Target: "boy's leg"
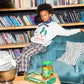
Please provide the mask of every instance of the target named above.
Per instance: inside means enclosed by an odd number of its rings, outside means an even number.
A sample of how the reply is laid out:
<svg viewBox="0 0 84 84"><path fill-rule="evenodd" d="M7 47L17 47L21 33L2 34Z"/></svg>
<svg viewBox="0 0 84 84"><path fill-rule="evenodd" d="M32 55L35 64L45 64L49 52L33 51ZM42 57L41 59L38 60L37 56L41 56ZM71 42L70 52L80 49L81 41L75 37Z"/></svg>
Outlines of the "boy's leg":
<svg viewBox="0 0 84 84"><path fill-rule="evenodd" d="M19 71L27 71L29 67L30 57L38 53L42 50L43 47L42 44L32 43L30 43L28 47L25 48L25 51L24 49L20 56L19 59L20 57L20 62ZM24 53L23 54L23 52L24 52ZM18 62L17 61L17 63L18 63Z"/></svg>

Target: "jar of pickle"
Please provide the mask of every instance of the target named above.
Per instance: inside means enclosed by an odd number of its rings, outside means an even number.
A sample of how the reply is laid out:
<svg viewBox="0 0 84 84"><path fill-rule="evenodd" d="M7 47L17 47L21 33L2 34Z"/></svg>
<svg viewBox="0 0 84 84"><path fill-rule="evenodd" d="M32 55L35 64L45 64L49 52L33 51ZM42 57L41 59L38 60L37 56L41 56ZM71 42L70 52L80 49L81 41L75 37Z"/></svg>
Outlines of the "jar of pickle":
<svg viewBox="0 0 84 84"><path fill-rule="evenodd" d="M42 64L42 76L45 80L46 79L53 77L53 69L52 62L50 61L44 61Z"/></svg>

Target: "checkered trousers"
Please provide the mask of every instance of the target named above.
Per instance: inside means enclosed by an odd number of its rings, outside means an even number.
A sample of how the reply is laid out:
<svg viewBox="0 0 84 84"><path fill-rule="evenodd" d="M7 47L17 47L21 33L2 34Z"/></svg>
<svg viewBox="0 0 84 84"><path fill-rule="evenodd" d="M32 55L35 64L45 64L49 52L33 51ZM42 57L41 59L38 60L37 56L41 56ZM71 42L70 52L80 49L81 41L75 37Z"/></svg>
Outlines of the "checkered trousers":
<svg viewBox="0 0 84 84"><path fill-rule="evenodd" d="M16 57L17 68L17 72L20 71L26 71L26 73L29 68L29 64L31 56L32 56L40 52L43 48L42 44L35 43L31 43L26 47L24 47L20 55ZM45 49L44 51L46 51Z"/></svg>

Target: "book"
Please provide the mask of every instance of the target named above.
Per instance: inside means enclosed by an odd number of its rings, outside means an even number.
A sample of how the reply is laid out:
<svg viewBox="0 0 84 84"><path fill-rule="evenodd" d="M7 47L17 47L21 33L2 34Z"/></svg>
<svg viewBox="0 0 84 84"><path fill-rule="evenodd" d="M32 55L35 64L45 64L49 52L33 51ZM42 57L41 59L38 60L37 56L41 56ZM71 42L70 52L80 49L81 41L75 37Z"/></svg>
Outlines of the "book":
<svg viewBox="0 0 84 84"><path fill-rule="evenodd" d="M35 19L34 15L30 15L30 17L34 26L35 24L36 26Z"/></svg>
<svg viewBox="0 0 84 84"><path fill-rule="evenodd" d="M16 41L14 37L13 38L12 34L8 33L6 33L9 39L14 43L16 43Z"/></svg>
<svg viewBox="0 0 84 84"><path fill-rule="evenodd" d="M62 15L60 13L59 16L61 20L62 23L66 23L65 22L63 19Z"/></svg>
<svg viewBox="0 0 84 84"><path fill-rule="evenodd" d="M27 31L28 39L29 37L29 42L31 42L31 41L30 38L31 40L30 31Z"/></svg>
<svg viewBox="0 0 84 84"><path fill-rule="evenodd" d="M65 11L67 16L68 21L71 23L72 22L71 18L69 14L69 11Z"/></svg>
<svg viewBox="0 0 84 84"><path fill-rule="evenodd" d="M3 26L7 27L7 25L4 21L0 15L0 19L3 25Z"/></svg>
<svg viewBox="0 0 84 84"><path fill-rule="evenodd" d="M4 25L2 21L0 20L1 27L4 27Z"/></svg>
<svg viewBox="0 0 84 84"><path fill-rule="evenodd" d="M15 38L17 43L20 43L19 35L17 34L15 34Z"/></svg>
<svg viewBox="0 0 84 84"><path fill-rule="evenodd" d="M54 22L57 22L53 15L51 17Z"/></svg>
<svg viewBox="0 0 84 84"><path fill-rule="evenodd" d="M25 38L23 33L21 34L19 34L19 39L21 36L21 40L20 43L25 43Z"/></svg>
<svg viewBox="0 0 84 84"><path fill-rule="evenodd" d="M74 17L73 19L72 13L73 12L69 11L69 15L71 19L71 22L74 22Z"/></svg>
<svg viewBox="0 0 84 84"><path fill-rule="evenodd" d="M33 37L34 35L34 30L31 30L30 33L30 37Z"/></svg>
<svg viewBox="0 0 84 84"><path fill-rule="evenodd" d="M10 26L5 18L6 17L2 17L2 18L7 25L8 26Z"/></svg>
<svg viewBox="0 0 84 84"><path fill-rule="evenodd" d="M76 22L80 22L80 21L77 14L75 10L73 10L74 15Z"/></svg>
<svg viewBox="0 0 84 84"><path fill-rule="evenodd" d="M2 37L0 34L0 45L5 44L6 44L6 42Z"/></svg>
<svg viewBox="0 0 84 84"><path fill-rule="evenodd" d="M74 4L78 4L78 0L74 0ZM82 3L83 3L83 2L82 1Z"/></svg>
<svg viewBox="0 0 84 84"><path fill-rule="evenodd" d="M62 13L63 19L65 22L65 23L69 23L69 21L66 11L64 11L63 15Z"/></svg>
<svg viewBox="0 0 84 84"><path fill-rule="evenodd" d="M31 24L26 15L23 15L23 19L26 24L27 25L31 25Z"/></svg>
<svg viewBox="0 0 84 84"><path fill-rule="evenodd" d="M17 0L19 1L19 8L21 8L21 0Z"/></svg>
<svg viewBox="0 0 84 84"><path fill-rule="evenodd" d="M20 56L20 49L14 49L15 56L16 58L19 54Z"/></svg>
<svg viewBox="0 0 84 84"><path fill-rule="evenodd" d="M25 43L29 43L29 41L28 34L25 32L24 31Z"/></svg>
<svg viewBox="0 0 84 84"><path fill-rule="evenodd" d="M24 26L24 24L21 19L19 15L18 17L17 15L16 20L19 22L20 26Z"/></svg>
<svg viewBox="0 0 84 84"><path fill-rule="evenodd" d="M57 23L60 23L59 19L57 18L56 14L53 14L53 18L55 19Z"/></svg>
<svg viewBox="0 0 84 84"><path fill-rule="evenodd" d="M81 13L81 21L84 22L84 16L82 10Z"/></svg>
<svg viewBox="0 0 84 84"><path fill-rule="evenodd" d="M38 1L38 0L31 0L31 7L34 7L39 6L37 5Z"/></svg>
<svg viewBox="0 0 84 84"><path fill-rule="evenodd" d="M9 38L6 33L3 33L3 37L5 40L7 44L12 43L12 42Z"/></svg>
<svg viewBox="0 0 84 84"><path fill-rule="evenodd" d="M3 27L1 23L0 22L0 27Z"/></svg>
<svg viewBox="0 0 84 84"><path fill-rule="evenodd" d="M57 0L54 0L54 1L53 5L56 6L57 6Z"/></svg>
<svg viewBox="0 0 84 84"><path fill-rule="evenodd" d="M16 57L13 49L9 49L7 50L10 56L11 54L14 60Z"/></svg>
<svg viewBox="0 0 84 84"><path fill-rule="evenodd" d="M60 14L56 14L57 18L59 19L60 23L63 23L62 19L60 18Z"/></svg>
<svg viewBox="0 0 84 84"><path fill-rule="evenodd" d="M19 8L19 0L14 0L14 2L15 8Z"/></svg>
<svg viewBox="0 0 84 84"><path fill-rule="evenodd" d="M31 18L30 19L30 15L26 15L27 17L27 18L31 24L32 26L33 24L33 22Z"/></svg>
<svg viewBox="0 0 84 84"><path fill-rule="evenodd" d="M62 0L62 5L65 5L65 0Z"/></svg>
<svg viewBox="0 0 84 84"><path fill-rule="evenodd" d="M72 10L71 12L74 22L76 22L76 19Z"/></svg>
<svg viewBox="0 0 84 84"><path fill-rule="evenodd" d="M5 18L7 22L9 27L14 26L14 25L11 20L8 16L4 16L4 18Z"/></svg>
<svg viewBox="0 0 84 84"><path fill-rule="evenodd" d="M15 26L20 26L20 25L15 16L10 16L10 18Z"/></svg>

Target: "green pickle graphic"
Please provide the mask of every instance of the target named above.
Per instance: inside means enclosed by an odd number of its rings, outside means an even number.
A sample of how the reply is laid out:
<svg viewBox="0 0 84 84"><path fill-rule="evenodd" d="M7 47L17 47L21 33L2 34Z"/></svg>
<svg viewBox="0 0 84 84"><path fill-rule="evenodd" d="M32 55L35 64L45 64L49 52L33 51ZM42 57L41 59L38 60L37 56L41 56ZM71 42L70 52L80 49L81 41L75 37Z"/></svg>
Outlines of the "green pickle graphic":
<svg viewBox="0 0 84 84"><path fill-rule="evenodd" d="M43 76L46 78L50 77L52 71L45 67L43 69Z"/></svg>

